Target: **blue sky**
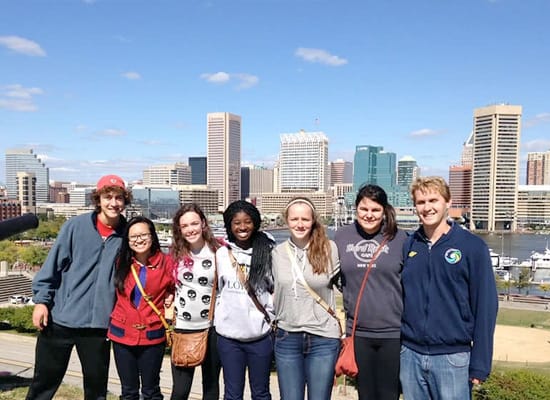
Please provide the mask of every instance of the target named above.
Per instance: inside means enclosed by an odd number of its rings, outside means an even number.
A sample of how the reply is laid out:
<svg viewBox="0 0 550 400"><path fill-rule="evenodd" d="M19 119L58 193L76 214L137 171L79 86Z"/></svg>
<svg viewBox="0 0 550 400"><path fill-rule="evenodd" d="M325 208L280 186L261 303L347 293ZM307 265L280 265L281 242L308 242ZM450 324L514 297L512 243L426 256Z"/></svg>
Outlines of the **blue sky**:
<svg viewBox="0 0 550 400"><path fill-rule="evenodd" d="M5 149L32 147L50 169L50 179L93 182L103 173L116 173L128 180L140 179L145 166L183 161L206 154L206 113L225 110L242 116L242 161L271 167L278 156L280 134L300 131L323 131L329 138L329 159L343 158L352 161L356 145L379 145L401 157L408 154L416 158L424 173L447 176L448 166L459 161L462 145L472 128L473 109L500 102L523 105L522 159L527 151L550 150L550 0L386 0L382 1L288 0L132 0L1 0L0 11L0 183L5 179Z"/></svg>

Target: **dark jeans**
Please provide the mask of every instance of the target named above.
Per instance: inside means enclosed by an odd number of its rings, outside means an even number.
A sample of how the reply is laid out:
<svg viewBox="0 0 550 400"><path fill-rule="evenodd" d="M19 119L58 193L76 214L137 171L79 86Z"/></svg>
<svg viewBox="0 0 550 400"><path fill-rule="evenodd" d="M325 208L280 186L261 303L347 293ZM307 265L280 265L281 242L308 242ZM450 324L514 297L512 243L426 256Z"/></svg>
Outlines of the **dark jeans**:
<svg viewBox="0 0 550 400"><path fill-rule="evenodd" d="M249 381L252 400L271 400L271 395L269 391L270 368L273 356L273 342L270 334L261 339L250 342L244 342L227 338L218 334L218 350L223 368L224 384L224 400L242 400L244 390L246 369L248 366Z"/></svg>
<svg viewBox="0 0 550 400"><path fill-rule="evenodd" d="M400 339L367 338L355 336L355 355L359 372L357 378L359 400L369 399L386 400L398 400L400 395L399 382L400 352Z"/></svg>
<svg viewBox="0 0 550 400"><path fill-rule="evenodd" d="M164 355L165 346L164 342L159 344L139 346L130 346L114 342L113 343L114 356L117 370L121 383L121 400L140 400L140 377L141 379L141 392L143 396L143 400L162 400L163 396L160 390L160 372Z"/></svg>
<svg viewBox="0 0 550 400"><path fill-rule="evenodd" d="M219 378L221 366L217 348L217 336L215 331L212 327L209 332L208 339L207 348L204 361L201 365L202 377L202 400L219 400ZM173 382L171 400L188 400L192 385L195 369L194 367L187 368L185 367L177 367L172 364L172 378Z"/></svg>
<svg viewBox="0 0 550 400"><path fill-rule="evenodd" d="M102 400L106 399L110 353L110 343L106 338L107 330L101 329L77 328L69 328L51 323L38 336L35 352L35 365L33 378L25 400L48 400L52 399L62 381L67 369L72 349L75 345L82 368L84 395L84 400Z"/></svg>

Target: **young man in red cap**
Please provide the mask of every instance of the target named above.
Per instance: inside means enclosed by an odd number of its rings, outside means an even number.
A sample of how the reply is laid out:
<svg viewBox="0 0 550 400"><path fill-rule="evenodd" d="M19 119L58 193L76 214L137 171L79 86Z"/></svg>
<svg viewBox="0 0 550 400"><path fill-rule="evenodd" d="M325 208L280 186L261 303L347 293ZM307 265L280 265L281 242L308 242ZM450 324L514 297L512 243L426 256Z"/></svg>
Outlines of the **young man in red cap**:
<svg viewBox="0 0 550 400"><path fill-rule="evenodd" d="M66 372L72 349L76 346L82 368L85 400L95 400L106 399L110 351L110 343L106 338L109 319L115 300L115 287L113 282L114 266L126 223L125 219L121 214L131 199L131 192L127 190L124 181L117 175L107 175L100 179L92 195L95 211L74 217L64 224L44 264L33 280L33 300L36 304L33 313L33 323L40 331L36 346L34 375L26 400L44 400L53 398Z"/></svg>

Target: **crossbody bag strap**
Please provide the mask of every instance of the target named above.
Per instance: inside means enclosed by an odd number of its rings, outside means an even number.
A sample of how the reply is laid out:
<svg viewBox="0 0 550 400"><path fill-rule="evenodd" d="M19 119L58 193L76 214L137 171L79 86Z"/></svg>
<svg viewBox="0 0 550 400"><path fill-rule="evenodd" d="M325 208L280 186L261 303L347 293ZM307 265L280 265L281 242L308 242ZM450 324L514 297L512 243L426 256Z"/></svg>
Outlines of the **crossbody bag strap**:
<svg viewBox="0 0 550 400"><path fill-rule="evenodd" d="M295 257L292 253L290 248L290 244L287 240L286 249L291 263L296 275L300 281L303 286L318 304L326 310L330 315L336 319L340 332L340 336L343 336L342 327L339 319L336 313L324 299L319 295L308 285L302 272L296 262Z"/></svg>
<svg viewBox="0 0 550 400"><path fill-rule="evenodd" d="M232 265L236 270L237 275L239 280L246 290L249 296L253 302L256 307L264 316L265 321L271 326L271 319L265 308L259 301L256 295L254 290L249 283L247 278L244 275L244 273L240 267L230 248L228 248L228 252Z"/></svg>
<svg viewBox="0 0 550 400"><path fill-rule="evenodd" d="M209 321L212 321L213 319L214 310L215 306L215 299L217 287L218 280L217 265L216 259L214 255L214 280L212 290L211 298L211 302L209 310Z"/></svg>
<svg viewBox="0 0 550 400"><path fill-rule="evenodd" d="M135 282L138 288L142 295L142 297L158 316L160 319L167 332L170 330L170 326L162 314L151 300L151 296L147 295L145 292L140 280L134 267L132 264L131 269ZM146 269L146 266L141 267Z"/></svg>
<svg viewBox="0 0 550 400"><path fill-rule="evenodd" d="M387 241L387 238L384 238L382 242L378 247L369 263L363 279L359 293L357 298L352 328L352 334L351 336L353 341L355 334L357 320L360 304L360 300L364 291L368 277L374 263Z"/></svg>

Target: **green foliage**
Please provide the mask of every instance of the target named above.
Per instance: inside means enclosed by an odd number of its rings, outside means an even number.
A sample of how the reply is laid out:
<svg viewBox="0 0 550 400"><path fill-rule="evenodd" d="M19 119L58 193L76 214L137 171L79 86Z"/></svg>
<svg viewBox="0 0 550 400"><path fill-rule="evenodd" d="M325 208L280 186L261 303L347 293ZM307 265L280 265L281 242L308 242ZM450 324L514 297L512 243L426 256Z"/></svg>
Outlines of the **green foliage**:
<svg viewBox="0 0 550 400"><path fill-rule="evenodd" d="M33 266L42 265L46 258L49 250L42 246L38 246L33 245L27 246L21 248L18 252L20 260L29 265Z"/></svg>
<svg viewBox="0 0 550 400"><path fill-rule="evenodd" d="M12 241L6 240L2 240L4 241L0 241L0 261L7 261L10 265L14 263L17 259L17 247Z"/></svg>
<svg viewBox="0 0 550 400"><path fill-rule="evenodd" d="M23 307L10 307L0 308L0 321L4 321L8 322L12 329L22 333L36 332L36 328L32 325L32 318L33 306L25 306Z"/></svg>
<svg viewBox="0 0 550 400"><path fill-rule="evenodd" d="M476 400L538 400L548 398L550 391L550 377L544 375L527 369L519 370L500 370L494 371L489 378L479 389L475 390L473 398Z"/></svg>
<svg viewBox="0 0 550 400"><path fill-rule="evenodd" d="M530 279L531 277L529 268L522 268L519 275L518 279L515 283L515 285L518 289L520 294L522 289L528 287L530 283Z"/></svg>

